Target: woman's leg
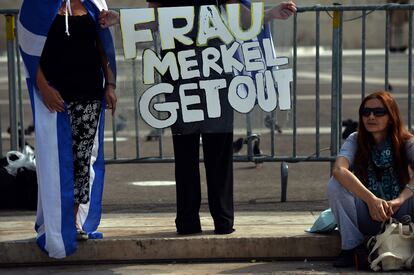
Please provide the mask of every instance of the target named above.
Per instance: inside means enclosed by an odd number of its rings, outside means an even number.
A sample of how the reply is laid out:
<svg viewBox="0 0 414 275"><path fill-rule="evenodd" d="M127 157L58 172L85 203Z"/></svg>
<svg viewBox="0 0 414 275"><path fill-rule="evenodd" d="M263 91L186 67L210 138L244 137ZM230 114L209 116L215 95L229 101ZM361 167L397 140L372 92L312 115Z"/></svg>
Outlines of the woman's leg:
<svg viewBox="0 0 414 275"><path fill-rule="evenodd" d="M347 190L332 176L328 184L328 197L331 208L335 216L337 222L341 237L341 248L344 250L349 250L354 248L361 244L364 240L364 234L360 231L358 221L358 217L363 215L364 213L360 214L358 213L359 209L357 206L357 199L352 193Z"/></svg>
<svg viewBox="0 0 414 275"><path fill-rule="evenodd" d="M90 101L72 102L68 104L68 113L70 118L72 130L72 140L73 138L72 146L74 166L74 191L75 205L74 207L75 223L78 229L81 226L76 223L76 217L78 210L80 204L85 204L89 202L89 198L90 162L91 156L101 108L101 102L97 100Z"/></svg>
<svg viewBox="0 0 414 275"><path fill-rule="evenodd" d="M403 216L406 215L410 215L414 223L414 196L411 197L411 198L404 202L399 209L395 214L393 217L397 219L399 219Z"/></svg>
<svg viewBox="0 0 414 275"><path fill-rule="evenodd" d="M377 235L381 228L381 222L376 221L371 218L367 204L365 202L358 198L356 198L356 204L358 215L358 223L360 231L365 235Z"/></svg>
<svg viewBox="0 0 414 275"><path fill-rule="evenodd" d="M74 219L75 225L77 230L81 230L80 225L78 225L77 220L77 215L79 208L79 204L75 203L74 210Z"/></svg>
<svg viewBox="0 0 414 275"><path fill-rule="evenodd" d="M371 219L367 205L361 199L357 199L358 222L360 230L364 235L376 235L380 233L382 223L375 221ZM394 215L393 218L398 220L405 215L410 215L413 219L414 215L414 197L412 197L404 203Z"/></svg>

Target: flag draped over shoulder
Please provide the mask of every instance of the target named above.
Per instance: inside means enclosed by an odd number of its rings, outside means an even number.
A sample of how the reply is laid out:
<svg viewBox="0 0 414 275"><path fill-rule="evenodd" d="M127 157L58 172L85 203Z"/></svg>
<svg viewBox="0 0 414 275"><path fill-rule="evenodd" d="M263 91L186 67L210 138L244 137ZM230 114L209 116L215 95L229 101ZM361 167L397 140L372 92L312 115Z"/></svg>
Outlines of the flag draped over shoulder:
<svg viewBox="0 0 414 275"><path fill-rule="evenodd" d="M272 36L270 23L264 23L261 31L258 36L246 42L258 41L261 53L262 53L261 57L260 57L255 60L259 60L266 64L264 57L264 52L263 43L262 43L264 39L269 39L271 45L274 45ZM248 92L244 84L237 87L237 94L242 98L246 98ZM234 69L233 73L236 75L246 75L252 77L252 73L244 70L241 73ZM251 7L251 0L240 0L241 5L246 6L249 10ZM239 47L235 55L237 59L242 60L242 51ZM272 46L272 52L274 57L276 57L276 52L274 46ZM226 11L223 6L221 10L222 15L226 15ZM239 41L243 44L245 42ZM268 93L265 91L266 95Z"/></svg>
<svg viewBox="0 0 414 275"><path fill-rule="evenodd" d="M37 215L35 229L37 233L37 245L52 258L63 258L75 252L77 247L76 234L76 228L74 222L74 183L72 149L72 135L69 117L67 112L50 112L43 103L36 85L36 76L42 51L46 41L48 32L55 17L64 0L24 0L19 14L18 27L19 46L26 71L26 80L31 101L36 133L36 160L38 181L39 185ZM102 238L102 234L96 232L101 216L101 206L104 178L103 135L105 105L103 101L97 132L95 137L90 165L90 203L80 205L77 219L84 231L88 232L89 238ZM107 8L105 0L82 0L84 6L97 24L97 30L107 56L112 71L116 76L114 43L109 29L100 29L98 22L99 11Z"/></svg>
<svg viewBox="0 0 414 275"><path fill-rule="evenodd" d="M272 35L271 34L271 30L270 23L264 23L262 30L262 32L258 35L257 40L261 41L262 40L266 38L270 39L273 43ZM240 0L241 4L242 4L249 8L250 10L251 5L251 1L249 0Z"/></svg>

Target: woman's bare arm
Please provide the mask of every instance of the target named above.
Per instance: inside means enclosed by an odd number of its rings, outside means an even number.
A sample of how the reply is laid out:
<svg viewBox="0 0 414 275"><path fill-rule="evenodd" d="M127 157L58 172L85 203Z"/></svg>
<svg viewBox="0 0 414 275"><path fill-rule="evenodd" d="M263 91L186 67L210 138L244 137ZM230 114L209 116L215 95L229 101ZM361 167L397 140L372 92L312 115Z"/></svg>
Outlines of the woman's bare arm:
<svg viewBox="0 0 414 275"><path fill-rule="evenodd" d="M391 208L386 201L375 196L371 191L367 189L361 181L349 170L349 160L341 156L336 159L332 173L337 180L342 185L349 191L364 201L368 206L371 218L378 221L383 221L389 218L392 213L392 209Z"/></svg>
<svg viewBox="0 0 414 275"><path fill-rule="evenodd" d="M105 98L107 106L107 108L112 110L112 115L114 115L116 109L117 97L115 92L116 86L116 81L109 62L104 50L101 42L99 38L97 36L97 43L102 62L102 67L105 79Z"/></svg>
<svg viewBox="0 0 414 275"><path fill-rule="evenodd" d="M64 101L61 96L59 92L56 89L49 85L49 83L46 79L42 70L40 66L39 67L37 73L36 79L36 83L40 93L43 102L50 112L63 112L65 109L64 105Z"/></svg>

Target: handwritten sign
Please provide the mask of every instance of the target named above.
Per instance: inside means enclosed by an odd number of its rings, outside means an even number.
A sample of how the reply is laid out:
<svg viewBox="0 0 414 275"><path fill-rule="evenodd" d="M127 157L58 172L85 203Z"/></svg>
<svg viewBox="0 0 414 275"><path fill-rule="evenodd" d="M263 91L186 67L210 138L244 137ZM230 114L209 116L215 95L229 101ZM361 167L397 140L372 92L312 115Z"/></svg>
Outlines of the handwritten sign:
<svg viewBox="0 0 414 275"><path fill-rule="evenodd" d="M277 107L282 110L291 109L290 84L293 78L291 69L279 69L279 66L288 64L288 57L276 57L271 38L256 39L263 29L264 3L256 2L251 4L250 15L250 28L243 28L241 6L237 4L227 4L224 11L213 5L202 6L198 9L191 6L157 8L158 17L154 8L140 9L121 9L120 14L125 58L134 60L137 56L137 43L154 42L154 31L150 28L144 28L135 26L150 26L155 23L160 39L160 48L162 55L150 48L144 50L142 55L143 83L149 86L142 95L139 101L139 108L142 118L154 128L165 128L175 124L180 111L184 123L194 122L221 117L222 111L219 93L227 92L227 101L233 109L241 113L249 113L257 103L261 109L267 112L273 111ZM156 96L178 93L177 101L167 101L150 104ZM156 83L156 74L170 77L170 82ZM167 112L166 118L161 119L153 115L151 108L159 112ZM201 102L201 95L206 103L201 109L195 109L190 107ZM192 90L201 90L200 95L188 95L186 92ZM212 40L221 41L219 45L209 46ZM174 23L177 19L184 23L177 27ZM176 81L191 80L177 86ZM232 75L231 81L226 81L225 75ZM181 47L177 47L178 42Z"/></svg>

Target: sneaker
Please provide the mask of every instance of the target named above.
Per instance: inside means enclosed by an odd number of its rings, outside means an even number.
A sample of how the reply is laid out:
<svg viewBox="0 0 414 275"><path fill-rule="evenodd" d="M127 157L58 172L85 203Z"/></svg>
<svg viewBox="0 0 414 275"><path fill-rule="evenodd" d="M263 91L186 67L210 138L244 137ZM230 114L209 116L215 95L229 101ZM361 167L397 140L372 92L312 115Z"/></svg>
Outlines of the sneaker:
<svg viewBox="0 0 414 275"><path fill-rule="evenodd" d="M334 267L344 268L345 267L350 267L355 265L354 258L354 249L349 249L351 250L342 250L336 259L333 264Z"/></svg>
<svg viewBox="0 0 414 275"><path fill-rule="evenodd" d="M78 241L83 241L88 240L88 234L84 231L80 229L77 229L77 233L76 236Z"/></svg>

